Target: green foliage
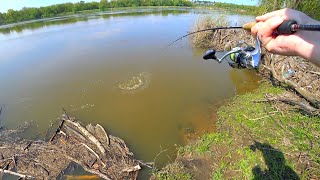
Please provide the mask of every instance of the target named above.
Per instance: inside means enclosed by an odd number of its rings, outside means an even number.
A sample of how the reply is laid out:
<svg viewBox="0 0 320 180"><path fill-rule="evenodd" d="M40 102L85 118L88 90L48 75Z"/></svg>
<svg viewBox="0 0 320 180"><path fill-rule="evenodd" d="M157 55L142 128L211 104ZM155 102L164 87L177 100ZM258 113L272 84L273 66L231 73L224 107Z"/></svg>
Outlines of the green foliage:
<svg viewBox="0 0 320 180"><path fill-rule="evenodd" d="M223 173L225 170L227 166L227 165L226 163L222 161L219 167L215 170L214 171L212 175L212 180L221 180L225 179L223 177Z"/></svg>
<svg viewBox="0 0 320 180"><path fill-rule="evenodd" d="M320 8L319 3L320 5L320 0L305 0L303 1L298 5L297 9L300 10L305 13L311 17L319 20L320 18Z"/></svg>
<svg viewBox="0 0 320 180"><path fill-rule="evenodd" d="M290 8L299 10L305 13L313 18L318 19L320 18L320 8L319 3L320 5L320 0L260 0L260 4L258 10L259 14L264 14L264 13L276 10L283 8Z"/></svg>
<svg viewBox="0 0 320 180"><path fill-rule="evenodd" d="M108 8L108 4L107 0L101 0L99 4L99 9L102 11L106 10Z"/></svg>
<svg viewBox="0 0 320 180"><path fill-rule="evenodd" d="M0 25L4 24L4 17L2 13L0 11Z"/></svg>
<svg viewBox="0 0 320 180"><path fill-rule="evenodd" d="M204 153L208 151L211 145L211 144L216 143L220 143L224 141L228 140L228 134L222 133L207 133L201 137L201 139L197 145L196 150L199 154Z"/></svg>
<svg viewBox="0 0 320 180"><path fill-rule="evenodd" d="M192 6L192 2L188 0L111 0L110 5L112 7L129 7L146 6Z"/></svg>
<svg viewBox="0 0 320 180"><path fill-rule="evenodd" d="M44 18L54 17L58 15L70 14L71 13L76 13L80 11L91 10L98 10L98 9L102 11L108 8L125 7L151 6L191 6L192 2L189 0L111 0L110 2L106 0L102 0L99 2L89 2L81 1L77 3L66 3L53 5L45 7L35 8L24 8L19 11L17 11L10 9L5 13L0 13L0 25L4 24L13 23L29 20Z"/></svg>
<svg viewBox="0 0 320 180"><path fill-rule="evenodd" d="M214 5L214 6L219 8L231 10L236 9L249 10L253 10L257 7L256 6L242 5L234 4L226 3L216 2Z"/></svg>
<svg viewBox="0 0 320 180"><path fill-rule="evenodd" d="M257 6L244 5L240 5L236 4L228 3L215 2L214 4L208 4L210 5L205 4L201 4L198 6L203 6L212 8L217 9L227 10L231 12L242 14L248 14L255 15L257 12ZM197 5L198 3L196 2L195 4Z"/></svg>
<svg viewBox="0 0 320 180"><path fill-rule="evenodd" d="M192 176L190 174L186 173L178 173L174 174L166 173L158 173L157 175L157 179L160 180L191 180L192 178Z"/></svg>

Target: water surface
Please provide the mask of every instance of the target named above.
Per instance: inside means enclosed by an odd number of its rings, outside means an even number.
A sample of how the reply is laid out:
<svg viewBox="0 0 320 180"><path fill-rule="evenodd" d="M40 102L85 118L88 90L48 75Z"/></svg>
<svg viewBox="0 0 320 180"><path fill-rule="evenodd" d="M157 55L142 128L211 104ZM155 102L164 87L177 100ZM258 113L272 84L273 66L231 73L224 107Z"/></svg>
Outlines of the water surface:
<svg viewBox="0 0 320 180"><path fill-rule="evenodd" d="M251 16L240 16L217 11L186 9L140 9L133 9L55 18L44 21L36 21L26 24L11 25L0 28L0 102L4 107L4 115L0 124L8 128L13 128L25 122L32 122L32 127L27 134L27 138L43 138L50 124L56 121L62 113L62 108L66 109L69 114L79 119L84 123L98 123L107 129L108 133L121 137L125 140L138 159L151 162L161 150L167 150L156 159L157 166L161 166L174 158L175 145L185 144L190 134L200 135L204 132L214 130L215 112L218 106L227 99L237 94L254 89L257 85L258 79L253 71L232 69L225 63L219 64L215 62L202 60L203 49L193 49L187 39L180 41L162 53L161 51L171 42L188 31L198 18L205 15L218 16L223 13L231 24L239 24L253 20ZM125 92L118 88L118 83L127 81L141 73L150 75L146 86L131 93Z"/></svg>

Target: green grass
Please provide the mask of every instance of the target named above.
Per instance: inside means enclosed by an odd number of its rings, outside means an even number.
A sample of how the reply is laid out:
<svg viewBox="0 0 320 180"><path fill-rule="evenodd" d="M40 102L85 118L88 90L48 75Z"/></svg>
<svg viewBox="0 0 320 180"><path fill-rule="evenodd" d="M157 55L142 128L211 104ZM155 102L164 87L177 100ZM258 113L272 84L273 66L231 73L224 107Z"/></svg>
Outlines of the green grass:
<svg viewBox="0 0 320 180"><path fill-rule="evenodd" d="M229 140L228 138L228 134L222 133L207 133L201 137L201 139L195 147L196 152L200 153L204 153L209 151L209 147L210 148L212 144L217 143L221 143L225 141L225 140Z"/></svg>
<svg viewBox="0 0 320 180"><path fill-rule="evenodd" d="M172 163L160 171L155 173L153 178L160 180L190 180L192 179L192 175L189 173L185 172L184 168L183 170L183 165L179 163Z"/></svg>

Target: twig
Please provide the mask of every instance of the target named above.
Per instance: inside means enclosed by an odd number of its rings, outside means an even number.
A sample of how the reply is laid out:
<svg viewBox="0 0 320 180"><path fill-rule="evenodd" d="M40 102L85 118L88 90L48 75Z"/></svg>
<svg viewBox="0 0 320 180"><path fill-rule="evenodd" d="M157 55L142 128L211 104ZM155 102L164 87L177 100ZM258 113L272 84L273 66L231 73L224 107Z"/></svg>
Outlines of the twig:
<svg viewBox="0 0 320 180"><path fill-rule="evenodd" d="M251 121L255 121L259 120L270 117L270 116L274 114L270 114L270 115L260 117L253 119L248 119Z"/></svg>
<svg viewBox="0 0 320 180"><path fill-rule="evenodd" d="M80 144L82 145L87 149L93 154L94 154L99 161L100 161L104 168L105 166L106 168L106 165L99 156L98 154L93 151L90 147L83 143Z"/></svg>
<svg viewBox="0 0 320 180"><path fill-rule="evenodd" d="M283 102L287 104L294 105L298 106L300 110L302 110L308 114L311 115L316 115L320 113L320 110L309 105L302 102L289 99L280 97L267 97L265 98L269 101L278 101Z"/></svg>
<svg viewBox="0 0 320 180"><path fill-rule="evenodd" d="M309 72L320 76L320 72L310 71Z"/></svg>
<svg viewBox="0 0 320 180"><path fill-rule="evenodd" d="M62 117L61 122L57 129L56 130L54 135L50 138L49 142L53 142L52 141L55 137L57 134L57 132L58 134L64 124L65 122L65 121Z"/></svg>
<svg viewBox="0 0 320 180"><path fill-rule="evenodd" d="M5 170L0 168L0 172L7 174L11 174L12 175L17 176L24 179L36 179L34 177L22 174L8 170Z"/></svg>
<svg viewBox="0 0 320 180"><path fill-rule="evenodd" d="M29 143L28 141L28 144L23 148L24 152L26 150L31 146L32 142L31 140Z"/></svg>
<svg viewBox="0 0 320 180"><path fill-rule="evenodd" d="M164 149L166 150L162 150L155 156L154 160L154 164L153 168L155 171L159 171L158 170L155 166L156 160L160 154L161 154L167 151L169 149Z"/></svg>
<svg viewBox="0 0 320 180"><path fill-rule="evenodd" d="M153 167L152 167L155 164L151 162L145 163L140 160L137 160L138 163L146 167L150 168L151 170ZM152 166L151 166L152 165Z"/></svg>

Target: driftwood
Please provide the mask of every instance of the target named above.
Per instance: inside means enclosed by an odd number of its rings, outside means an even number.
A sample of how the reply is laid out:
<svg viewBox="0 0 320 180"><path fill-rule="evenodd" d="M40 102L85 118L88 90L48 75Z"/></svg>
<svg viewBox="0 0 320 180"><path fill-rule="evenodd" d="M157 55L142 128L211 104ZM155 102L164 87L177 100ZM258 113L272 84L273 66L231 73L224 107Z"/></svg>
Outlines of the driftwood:
<svg viewBox="0 0 320 180"><path fill-rule="evenodd" d="M4 130L0 135L0 174L9 174L25 179L48 179L61 178L64 171L70 164L75 163L83 167L83 169L104 179L136 179L141 166L145 164L140 161L135 160L132 152L130 152L124 141L119 138L107 134L103 127L99 125L90 125L84 126L78 121L64 114L60 119L61 121L48 142L42 141L37 141L23 140L19 141L9 136L11 130Z"/></svg>

